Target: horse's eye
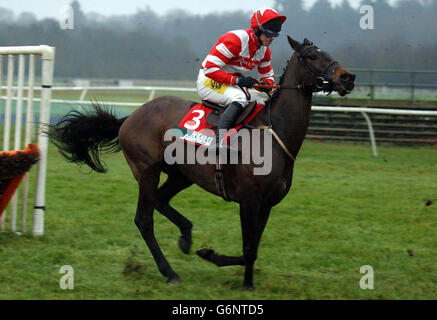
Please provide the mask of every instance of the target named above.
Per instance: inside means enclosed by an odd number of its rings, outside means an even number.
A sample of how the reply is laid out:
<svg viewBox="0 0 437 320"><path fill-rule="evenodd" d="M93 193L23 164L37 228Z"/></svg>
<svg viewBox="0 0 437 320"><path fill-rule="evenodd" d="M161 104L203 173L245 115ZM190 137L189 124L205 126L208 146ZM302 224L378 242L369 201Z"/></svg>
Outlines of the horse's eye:
<svg viewBox="0 0 437 320"><path fill-rule="evenodd" d="M315 54L311 54L307 56L310 60L316 60L317 59L317 55Z"/></svg>

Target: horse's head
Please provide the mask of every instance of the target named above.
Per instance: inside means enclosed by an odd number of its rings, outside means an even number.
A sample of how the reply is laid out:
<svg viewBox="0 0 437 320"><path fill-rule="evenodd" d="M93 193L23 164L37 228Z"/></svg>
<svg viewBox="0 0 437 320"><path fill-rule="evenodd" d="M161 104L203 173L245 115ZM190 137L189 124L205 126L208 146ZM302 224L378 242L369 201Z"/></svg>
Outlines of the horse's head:
<svg viewBox="0 0 437 320"><path fill-rule="evenodd" d="M297 58L302 66L301 70L297 70L299 79L307 86L312 87L314 91L337 91L341 97L351 92L354 87L354 81L356 76L331 58L329 54L321 50L306 38L302 44L288 36L289 43L294 50Z"/></svg>

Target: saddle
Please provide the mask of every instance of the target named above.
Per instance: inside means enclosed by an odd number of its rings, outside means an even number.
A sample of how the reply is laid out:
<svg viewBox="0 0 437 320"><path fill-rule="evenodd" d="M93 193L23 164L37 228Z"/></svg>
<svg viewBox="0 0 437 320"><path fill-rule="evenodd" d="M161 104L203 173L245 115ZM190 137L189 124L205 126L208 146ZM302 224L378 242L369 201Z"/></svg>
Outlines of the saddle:
<svg viewBox="0 0 437 320"><path fill-rule="evenodd" d="M215 128L218 126L219 120L222 114L226 109L226 107L206 100L202 100L202 104L213 110L206 116L206 120L208 124ZM255 109L257 105L257 101L252 101L245 107L241 113L237 118L234 125L236 126L240 124L248 117L252 114Z"/></svg>
<svg viewBox="0 0 437 320"><path fill-rule="evenodd" d="M184 117L176 128L183 130L183 136L175 136L176 139L180 140L200 146L209 147L214 140L214 135L202 132L204 128L215 130L218 126L220 117L226 109L226 107L216 104L206 100L202 100L202 103L197 103L193 102L188 113ZM233 126L238 130L253 119L256 115L265 105L253 101L246 106L236 120ZM216 171L215 181L218 193L221 197L227 201L231 201L226 191L223 174L223 164L217 152Z"/></svg>

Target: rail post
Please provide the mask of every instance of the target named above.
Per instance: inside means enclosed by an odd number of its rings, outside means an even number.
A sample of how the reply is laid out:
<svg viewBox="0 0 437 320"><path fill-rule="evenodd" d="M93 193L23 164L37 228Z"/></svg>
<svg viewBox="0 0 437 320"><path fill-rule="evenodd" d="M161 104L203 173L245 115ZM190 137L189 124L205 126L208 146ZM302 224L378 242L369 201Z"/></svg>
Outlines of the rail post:
<svg viewBox="0 0 437 320"><path fill-rule="evenodd" d="M411 71L410 76L410 99L413 100L415 99L415 71Z"/></svg>
<svg viewBox="0 0 437 320"><path fill-rule="evenodd" d="M370 72L370 98L373 100L375 96L374 87L374 70L372 69L368 72Z"/></svg>

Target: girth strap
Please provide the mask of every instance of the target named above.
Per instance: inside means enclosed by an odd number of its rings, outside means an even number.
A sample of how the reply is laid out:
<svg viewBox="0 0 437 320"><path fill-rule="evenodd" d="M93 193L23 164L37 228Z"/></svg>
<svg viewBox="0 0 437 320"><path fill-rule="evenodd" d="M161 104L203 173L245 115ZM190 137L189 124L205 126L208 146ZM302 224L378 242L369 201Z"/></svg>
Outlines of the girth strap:
<svg viewBox="0 0 437 320"><path fill-rule="evenodd" d="M220 162L220 157L219 152L217 152L216 161L216 172L215 181L217 190L219 194L225 201L229 202L231 201L226 191L224 178L223 171L223 166Z"/></svg>
<svg viewBox="0 0 437 320"><path fill-rule="evenodd" d="M216 170L215 181L217 190L220 196L227 202L231 201L226 191L224 178L223 171L223 166L220 161L219 152L216 157ZM254 129L261 129L265 130L266 129L271 133L288 157L294 161L296 161L295 157L292 154L285 145L281 138L277 134L271 127L263 125L258 126L254 127L248 126Z"/></svg>

